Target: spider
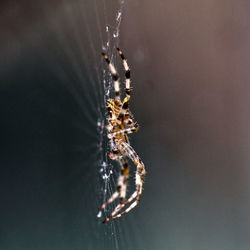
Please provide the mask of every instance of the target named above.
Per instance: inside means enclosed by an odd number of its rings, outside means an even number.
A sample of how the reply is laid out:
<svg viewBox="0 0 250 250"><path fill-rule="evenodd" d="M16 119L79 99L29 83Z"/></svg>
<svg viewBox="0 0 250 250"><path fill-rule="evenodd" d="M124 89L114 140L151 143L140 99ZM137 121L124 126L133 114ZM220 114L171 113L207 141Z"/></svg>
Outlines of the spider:
<svg viewBox="0 0 250 250"><path fill-rule="evenodd" d="M136 206L140 201L144 179L146 173L144 164L135 151L130 145L128 135L140 129L137 123L133 121L133 117L128 108L131 92L130 81L130 70L125 57L121 50L118 47L117 50L122 60L123 66L125 70L125 78L126 76L125 88L126 96L121 103L119 76L114 66L110 61L106 53L102 53L102 54L109 67L114 83L115 96L114 99L108 99L106 105L108 117L107 118L108 125L106 126L111 147L111 152L108 156L113 160L118 161L121 167L121 172L118 178L116 191L112 195L107 202L100 207L100 211L119 197L120 198L120 202L109 216L102 222L104 223L122 216L126 214ZM131 159L136 167L135 183L136 189L126 201L127 186L129 178L129 169L128 158ZM120 212L127 204L128 206L124 211Z"/></svg>

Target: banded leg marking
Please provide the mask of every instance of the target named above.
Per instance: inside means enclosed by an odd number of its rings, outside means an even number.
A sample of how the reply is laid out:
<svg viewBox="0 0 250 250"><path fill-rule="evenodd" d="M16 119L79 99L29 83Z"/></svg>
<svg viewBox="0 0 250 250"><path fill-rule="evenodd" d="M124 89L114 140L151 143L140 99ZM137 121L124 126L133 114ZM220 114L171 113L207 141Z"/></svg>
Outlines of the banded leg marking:
<svg viewBox="0 0 250 250"><path fill-rule="evenodd" d="M122 168L121 173L118 180L118 185L120 184L119 194L118 191L118 190L113 194L111 198L116 194L115 198L112 201L111 199L100 208L102 209L106 207L106 205L107 205L111 203L117 198L118 198L118 194L120 197L120 202L116 207L110 216L106 218L103 222L104 223L108 222L120 209L120 208L125 201L127 189L127 186L129 178L129 168L128 161L123 157L122 159L121 157L120 163Z"/></svg>
<svg viewBox="0 0 250 250"><path fill-rule="evenodd" d="M106 62L108 63L109 69L111 73L114 83L115 94L115 98L120 100L120 87L119 76L114 66L110 61L107 55L108 54L102 53L103 56Z"/></svg>
<svg viewBox="0 0 250 250"><path fill-rule="evenodd" d="M125 75L126 79L125 86L126 96L123 101L123 103L119 117L122 119L123 119L125 114L128 109L130 99L131 91L131 85L130 87L131 79L130 69L129 67L126 59L122 51L118 48L117 49L117 50L122 60L123 66L125 70Z"/></svg>
<svg viewBox="0 0 250 250"><path fill-rule="evenodd" d="M123 64L123 66L125 70L125 76L126 78L125 87L126 85L125 90L128 98L130 98L131 90L130 84L131 82L131 76L130 69L128 65L127 61L122 51L118 48L117 49L117 50L121 57Z"/></svg>
<svg viewBox="0 0 250 250"><path fill-rule="evenodd" d="M125 134L129 134L135 132L139 129L139 127L137 123L135 123L135 125L133 127L125 129L112 133L108 134L108 138L110 138L110 139L115 136L118 135Z"/></svg>
<svg viewBox="0 0 250 250"><path fill-rule="evenodd" d="M132 160L137 167L136 174L136 190L130 197L127 201L121 204L121 203L117 206L109 217L105 219L103 223L107 222L111 219L115 219L118 218L127 213L139 204L141 196L144 180L146 173L145 168L143 163L135 152L131 146L124 142L119 143L121 152L123 150L126 155ZM123 208L128 204L129 204L135 199L136 199L127 209L117 215L116 214Z"/></svg>
<svg viewBox="0 0 250 250"><path fill-rule="evenodd" d="M136 190L131 196L125 204L124 206L130 203L135 199L136 199L127 209L112 218L114 219L118 218L126 214L139 204L141 197L143 184L146 172L145 169L144 165L139 158L138 162L136 174Z"/></svg>

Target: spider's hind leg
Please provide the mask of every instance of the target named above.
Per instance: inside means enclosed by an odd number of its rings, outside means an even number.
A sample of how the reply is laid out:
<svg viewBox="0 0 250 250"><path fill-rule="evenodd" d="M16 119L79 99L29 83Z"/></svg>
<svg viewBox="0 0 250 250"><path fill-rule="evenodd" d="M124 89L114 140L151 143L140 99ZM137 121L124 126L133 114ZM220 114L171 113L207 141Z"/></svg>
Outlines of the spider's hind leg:
<svg viewBox="0 0 250 250"><path fill-rule="evenodd" d="M136 166L136 179L135 183L136 185L136 189L132 195L131 195L127 201L120 206L118 211L115 214L128 204L130 204L130 206L122 212L117 215L111 217L114 219L118 218L126 214L135 207L139 204L142 192L142 191L144 180L146 173L145 168L143 163L132 147L128 144L124 142L123 141L120 145L126 155L133 161ZM133 204L131 202L134 200Z"/></svg>
<svg viewBox="0 0 250 250"><path fill-rule="evenodd" d="M121 167L122 167L121 172L121 176L123 176L123 180L121 188L120 197L120 203L124 203L125 201L127 190L127 186L129 178L129 172L130 170L128 162L126 158L124 157L122 157L120 161Z"/></svg>
<svg viewBox="0 0 250 250"><path fill-rule="evenodd" d="M123 157L119 160L121 167L121 172L118 178L117 185L117 190L113 194L108 201L101 206L100 210L104 209L106 206L110 204L119 197L120 197L120 203L114 210L114 212L117 208L118 207L125 202L126 195L127 191L127 185L129 178L129 167L127 159ZM110 219L107 218L104 222L104 223Z"/></svg>
<svg viewBox="0 0 250 250"><path fill-rule="evenodd" d="M146 173L145 168L143 163L139 158L134 161L135 166L136 165L137 165L136 176L136 190L125 203L123 203L120 209L118 210L120 210L125 206L128 204L130 204L130 206L122 212L115 216L113 216L113 219L115 219L120 217L126 214L135 207L139 204L142 192L142 189L145 176ZM131 202L134 200L134 201L132 204Z"/></svg>
<svg viewBox="0 0 250 250"><path fill-rule="evenodd" d="M133 161L136 166L136 189L126 202L121 203L117 206L109 217L105 219L103 223L107 222L111 219L115 219L120 217L126 214L135 207L139 204L142 192L142 191L144 180L146 173L145 168L143 163L132 147L128 144L124 142L121 142L120 145L122 151ZM128 204L130 204L128 208L118 214L116 214Z"/></svg>

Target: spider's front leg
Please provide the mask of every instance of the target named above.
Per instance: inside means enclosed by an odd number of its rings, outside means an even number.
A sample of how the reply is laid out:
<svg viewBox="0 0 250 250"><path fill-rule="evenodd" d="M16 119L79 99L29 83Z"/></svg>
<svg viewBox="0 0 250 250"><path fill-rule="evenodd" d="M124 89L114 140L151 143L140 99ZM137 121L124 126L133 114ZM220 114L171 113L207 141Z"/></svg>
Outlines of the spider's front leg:
<svg viewBox="0 0 250 250"><path fill-rule="evenodd" d="M131 80L131 76L130 69L128 65L127 61L122 51L118 48L117 49L118 53L119 53L122 60L123 65L125 72L126 81L125 85L126 87L125 89L128 100L129 99L131 94L131 85L130 87Z"/></svg>
<svg viewBox="0 0 250 250"><path fill-rule="evenodd" d="M117 49L117 50L122 60L123 65L125 72L125 76L126 80L125 85L126 97L124 98L120 114L120 116L122 119L125 114L127 112L130 99L132 89L130 85L131 83L131 74L130 69L128 65L127 61L122 51L118 48Z"/></svg>
<svg viewBox="0 0 250 250"><path fill-rule="evenodd" d="M120 100L120 87L119 76L114 66L110 61L106 53L102 53L103 56L109 67L109 69L111 73L114 83L115 95L115 99Z"/></svg>

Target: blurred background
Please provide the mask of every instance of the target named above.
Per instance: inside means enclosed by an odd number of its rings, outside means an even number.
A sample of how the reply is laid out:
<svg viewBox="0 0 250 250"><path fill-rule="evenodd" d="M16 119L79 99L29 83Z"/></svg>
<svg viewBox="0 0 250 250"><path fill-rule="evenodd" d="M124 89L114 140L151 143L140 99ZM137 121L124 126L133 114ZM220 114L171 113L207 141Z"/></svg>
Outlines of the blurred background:
<svg viewBox="0 0 250 250"><path fill-rule="evenodd" d="M65 0L41 1L19 0L5 0L0 3L0 138L0 249L6 250L105 249L194 250L250 250L250 156L250 83L250 43L249 2L244 0L164 1L103 0L99 1ZM110 76L100 53L106 51L122 76L122 65L115 51L117 45L124 51L131 69L133 91L131 109L141 128L136 134L131 135L131 143L144 162L147 172L141 204L124 217L104 225L100 222L112 211L113 205L104 212L101 218L97 218L98 208L115 189L119 166L107 158L109 151L103 127L105 116L105 99L112 95ZM131 193L134 188L132 175L129 187Z"/></svg>

